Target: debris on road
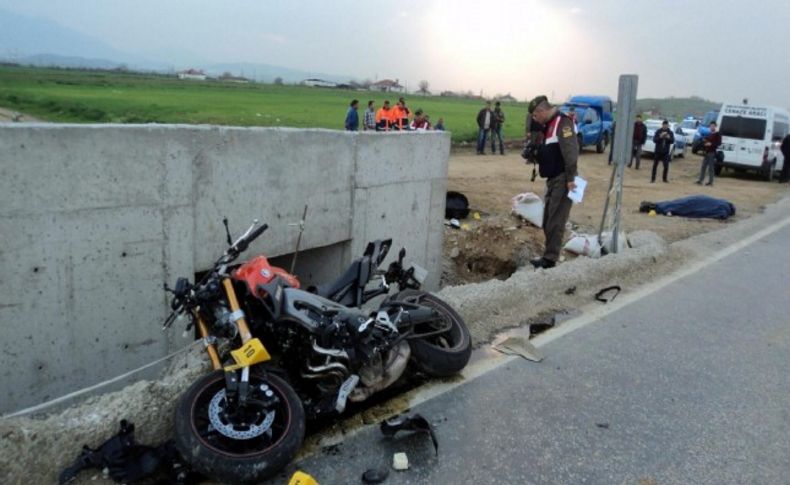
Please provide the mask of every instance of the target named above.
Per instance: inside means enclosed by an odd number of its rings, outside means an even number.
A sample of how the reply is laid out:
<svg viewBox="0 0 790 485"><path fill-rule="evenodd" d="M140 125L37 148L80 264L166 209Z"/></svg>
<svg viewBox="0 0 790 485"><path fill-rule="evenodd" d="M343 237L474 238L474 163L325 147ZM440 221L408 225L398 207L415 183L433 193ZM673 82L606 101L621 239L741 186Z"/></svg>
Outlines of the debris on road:
<svg viewBox="0 0 790 485"><path fill-rule="evenodd" d="M595 295L595 299L605 304L614 300L621 291L621 287L617 285L612 285L614 286L609 286L598 291ZM605 294L614 291L610 298L606 298Z"/></svg>
<svg viewBox="0 0 790 485"><path fill-rule="evenodd" d="M407 470L409 467L408 459L406 453L400 452L394 454L393 459L393 468L398 471Z"/></svg>
<svg viewBox="0 0 790 485"><path fill-rule="evenodd" d="M308 474L298 469L291 477L287 485L319 485L319 482L315 478Z"/></svg>
<svg viewBox="0 0 790 485"><path fill-rule="evenodd" d="M524 337L511 336L499 343L493 345L492 348L497 351L506 355L515 355L534 362L539 362L543 360L543 356L541 352Z"/></svg>
<svg viewBox="0 0 790 485"><path fill-rule="evenodd" d="M373 468L367 470L363 473L362 478L363 483L368 484L376 484L384 482L389 475L389 471L385 469L377 469Z"/></svg>
<svg viewBox="0 0 790 485"><path fill-rule="evenodd" d="M470 214L469 202L468 198L463 193L454 191L447 191L446 198L445 219L465 219Z"/></svg>
<svg viewBox="0 0 790 485"><path fill-rule="evenodd" d="M435 449L435 452L438 457L438 441L432 426L424 417L418 414L414 414L413 416L399 415L384 421L380 424L380 430L387 438L393 438L398 431L411 431L425 433L430 436Z"/></svg>

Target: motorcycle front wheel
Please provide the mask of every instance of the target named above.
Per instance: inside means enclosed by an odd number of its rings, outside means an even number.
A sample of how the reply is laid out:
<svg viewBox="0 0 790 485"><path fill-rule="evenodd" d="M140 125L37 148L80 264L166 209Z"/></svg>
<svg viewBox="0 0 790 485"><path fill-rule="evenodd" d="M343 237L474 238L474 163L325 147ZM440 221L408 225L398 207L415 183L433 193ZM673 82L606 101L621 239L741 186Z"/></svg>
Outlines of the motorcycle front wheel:
<svg viewBox="0 0 790 485"><path fill-rule="evenodd" d="M250 396L244 409L231 409L225 396L225 371L219 370L206 375L194 383L182 397L176 409L175 420L175 443L180 453L195 471L224 483L256 482L272 476L293 460L303 440L305 432L305 414L299 397L287 382L271 373L256 371L249 373Z"/></svg>
<svg viewBox="0 0 790 485"><path fill-rule="evenodd" d="M420 328L415 328L415 333L420 334L434 333L434 329L447 327L447 331L422 338L412 338L408 340L411 348L412 360L416 368L425 374L434 377L447 377L459 373L467 364L471 356L472 347L470 333L461 316L447 303L432 294L415 290L404 290L396 295L395 299L421 305L427 306L437 310L441 317L439 322L422 324Z"/></svg>

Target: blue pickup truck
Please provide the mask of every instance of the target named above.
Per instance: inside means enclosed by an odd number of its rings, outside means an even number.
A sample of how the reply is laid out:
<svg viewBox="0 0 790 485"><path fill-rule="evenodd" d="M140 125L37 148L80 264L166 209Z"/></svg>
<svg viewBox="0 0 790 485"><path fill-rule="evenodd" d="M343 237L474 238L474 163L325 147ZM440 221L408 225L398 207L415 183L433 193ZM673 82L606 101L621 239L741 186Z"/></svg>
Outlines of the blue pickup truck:
<svg viewBox="0 0 790 485"><path fill-rule="evenodd" d="M587 146L595 146L597 153L603 153L606 147L612 139L613 105L611 98L604 96L578 95L572 97L560 107L560 111L575 118L577 127L579 146L580 150Z"/></svg>

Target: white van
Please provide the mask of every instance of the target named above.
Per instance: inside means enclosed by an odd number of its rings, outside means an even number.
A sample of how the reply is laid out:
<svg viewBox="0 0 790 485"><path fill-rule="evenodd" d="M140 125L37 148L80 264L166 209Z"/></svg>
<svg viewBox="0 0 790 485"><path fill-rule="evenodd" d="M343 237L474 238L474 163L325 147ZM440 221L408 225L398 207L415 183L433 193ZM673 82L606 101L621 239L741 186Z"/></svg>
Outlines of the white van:
<svg viewBox="0 0 790 485"><path fill-rule="evenodd" d="M724 104L719 114L718 128L722 136L722 143L720 150L724 156L723 162L717 163L715 173L720 173L723 167L738 169L754 170L766 177L769 181L773 179L775 172L780 171L784 163L784 158L779 148L783 139L790 130L790 114L786 109L768 106L763 107L739 104Z"/></svg>

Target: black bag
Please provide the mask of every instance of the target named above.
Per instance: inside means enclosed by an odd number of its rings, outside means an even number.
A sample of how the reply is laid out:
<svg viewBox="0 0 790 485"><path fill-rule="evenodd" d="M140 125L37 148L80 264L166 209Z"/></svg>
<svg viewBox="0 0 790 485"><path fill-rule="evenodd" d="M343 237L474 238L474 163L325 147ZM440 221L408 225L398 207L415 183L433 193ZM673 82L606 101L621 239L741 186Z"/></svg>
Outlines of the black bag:
<svg viewBox="0 0 790 485"><path fill-rule="evenodd" d="M466 196L460 192L448 191L446 195L446 200L445 219L465 219L470 214L469 202Z"/></svg>

